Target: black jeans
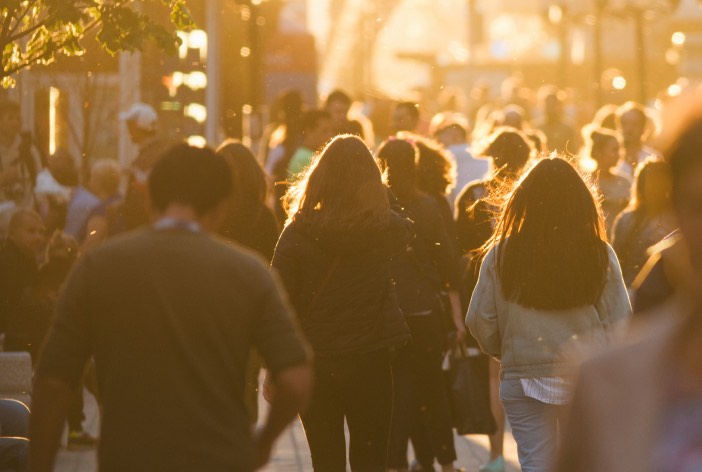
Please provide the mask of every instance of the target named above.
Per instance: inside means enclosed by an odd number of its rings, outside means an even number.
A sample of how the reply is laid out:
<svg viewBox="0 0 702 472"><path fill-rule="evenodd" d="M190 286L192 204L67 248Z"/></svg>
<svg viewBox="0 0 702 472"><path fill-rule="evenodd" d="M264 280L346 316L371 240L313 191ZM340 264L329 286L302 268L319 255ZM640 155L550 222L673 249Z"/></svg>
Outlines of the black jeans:
<svg viewBox="0 0 702 472"><path fill-rule="evenodd" d="M430 469L435 459L442 465L451 463L456 460L450 404L442 367L444 339L440 321L436 316L412 316L406 318L413 337L413 343L398 351L397 358L394 364L395 394L395 413L392 426L389 459L389 468L407 468L407 440L412 439L416 459L422 467Z"/></svg>
<svg viewBox="0 0 702 472"><path fill-rule="evenodd" d="M311 452L314 470L318 472L344 472L346 468L346 447L344 424L345 418L349 431L349 461L352 471L369 472L383 472L386 468L387 455L392 413L393 392L392 387L391 353L384 349L373 353L347 355L328 358L316 358L315 363L315 384L311 403L308 409L301 417Z"/></svg>

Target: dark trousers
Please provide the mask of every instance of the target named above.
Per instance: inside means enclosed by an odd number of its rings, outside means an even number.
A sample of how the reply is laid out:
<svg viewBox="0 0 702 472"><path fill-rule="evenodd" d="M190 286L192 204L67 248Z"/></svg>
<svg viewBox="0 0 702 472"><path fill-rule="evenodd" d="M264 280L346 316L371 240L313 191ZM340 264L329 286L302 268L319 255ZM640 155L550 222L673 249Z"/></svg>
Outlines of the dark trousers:
<svg viewBox="0 0 702 472"><path fill-rule="evenodd" d="M399 350L394 364L395 396L395 413L392 426L389 459L389 466L393 468L407 468L407 440L412 439L416 459L422 467L430 469L435 459L441 464L450 464L456 460L450 404L442 370L443 340L440 322L435 316L417 316L406 318L413 337L413 343Z"/></svg>
<svg viewBox="0 0 702 472"><path fill-rule="evenodd" d="M355 354L326 358L316 358L315 363L315 384L311 403L308 409L301 417L310 449L314 470L318 472L344 472L346 468L346 445L344 427L345 419L349 429L349 461L352 471L369 472L383 472L386 468L387 454L392 411L392 376L390 354L387 349L365 354Z"/></svg>

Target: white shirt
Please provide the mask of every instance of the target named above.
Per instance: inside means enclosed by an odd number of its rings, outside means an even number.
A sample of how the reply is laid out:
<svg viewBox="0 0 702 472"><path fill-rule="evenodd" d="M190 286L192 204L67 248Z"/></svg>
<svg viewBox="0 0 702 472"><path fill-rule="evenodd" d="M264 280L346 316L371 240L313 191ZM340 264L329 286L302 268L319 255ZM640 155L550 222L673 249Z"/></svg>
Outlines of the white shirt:
<svg viewBox="0 0 702 472"><path fill-rule="evenodd" d="M472 154L469 146L463 144L448 146L448 151L453 155L456 166L456 185L450 194L450 202L453 206L458 195L467 184L477 180L484 180L488 175L490 168L490 162L485 159L476 159Z"/></svg>

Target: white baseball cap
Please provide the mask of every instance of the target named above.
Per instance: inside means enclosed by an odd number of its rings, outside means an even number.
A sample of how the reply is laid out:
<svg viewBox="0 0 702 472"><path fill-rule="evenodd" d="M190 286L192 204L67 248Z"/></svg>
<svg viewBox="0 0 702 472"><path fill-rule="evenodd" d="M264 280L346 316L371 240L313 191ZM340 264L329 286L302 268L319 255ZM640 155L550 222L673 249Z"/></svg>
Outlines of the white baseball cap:
<svg viewBox="0 0 702 472"><path fill-rule="evenodd" d="M158 116L154 108L147 104L139 102L133 104L128 111L120 113L120 119L124 121L132 121L137 127L146 131L154 131L158 120Z"/></svg>

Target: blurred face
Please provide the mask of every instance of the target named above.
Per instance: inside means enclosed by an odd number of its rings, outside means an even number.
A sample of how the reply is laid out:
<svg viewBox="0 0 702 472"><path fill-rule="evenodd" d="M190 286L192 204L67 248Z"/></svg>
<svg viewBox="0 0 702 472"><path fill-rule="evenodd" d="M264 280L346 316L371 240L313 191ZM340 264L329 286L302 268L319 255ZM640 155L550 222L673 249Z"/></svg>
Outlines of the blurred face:
<svg viewBox="0 0 702 472"><path fill-rule="evenodd" d="M638 143L641 141L645 128L645 122L636 111L628 111L621 116L621 132L625 144L632 143Z"/></svg>
<svg viewBox="0 0 702 472"><path fill-rule="evenodd" d="M396 107L393 112L392 119L392 127L395 132L404 131L414 131L417 127L418 124L417 121L411 113L404 107Z"/></svg>
<svg viewBox="0 0 702 472"><path fill-rule="evenodd" d="M615 139L609 139L593 157L597 161L599 169L604 170L610 169L616 165L620 158L620 147L618 141Z"/></svg>
<svg viewBox="0 0 702 472"><path fill-rule="evenodd" d="M334 124L334 126L339 127L343 126L346 122L349 109L349 105L341 101L337 100L330 103L327 108L327 112L331 115L331 119Z"/></svg>
<svg viewBox="0 0 702 472"><path fill-rule="evenodd" d="M5 136L10 138L14 138L21 130L21 118L18 112L11 111L0 115L0 133Z"/></svg>
<svg viewBox="0 0 702 472"><path fill-rule="evenodd" d="M702 164L699 164L678 181L677 196L675 207L680 229L686 240L689 247L691 259L693 266L699 275L702 276Z"/></svg>
<svg viewBox="0 0 702 472"><path fill-rule="evenodd" d="M9 239L21 250L34 255L38 255L42 252L44 243L45 231L44 225L40 218L28 215L23 217L20 223L9 235Z"/></svg>
<svg viewBox="0 0 702 472"><path fill-rule="evenodd" d="M323 119L318 122L316 128L306 134L306 141L310 149L315 150L315 151L321 147L334 136L332 120L328 119Z"/></svg>

